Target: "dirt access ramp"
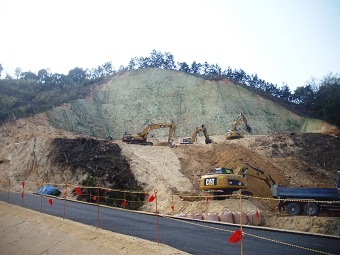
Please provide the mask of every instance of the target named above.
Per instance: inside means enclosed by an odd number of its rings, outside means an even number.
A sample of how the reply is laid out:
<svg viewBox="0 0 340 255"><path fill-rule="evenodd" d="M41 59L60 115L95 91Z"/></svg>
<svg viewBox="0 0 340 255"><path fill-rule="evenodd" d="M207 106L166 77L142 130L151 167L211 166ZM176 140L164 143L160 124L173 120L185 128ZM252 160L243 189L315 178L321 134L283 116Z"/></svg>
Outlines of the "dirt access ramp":
<svg viewBox="0 0 340 255"><path fill-rule="evenodd" d="M98 254L105 255L124 255L128 254L155 255L181 254L186 255L186 253L166 245L137 238L123 235L86 225L23 208L9 204L0 201L0 246L1 254L5 255L28 254L48 254L52 255L67 254L77 254L88 255Z"/></svg>

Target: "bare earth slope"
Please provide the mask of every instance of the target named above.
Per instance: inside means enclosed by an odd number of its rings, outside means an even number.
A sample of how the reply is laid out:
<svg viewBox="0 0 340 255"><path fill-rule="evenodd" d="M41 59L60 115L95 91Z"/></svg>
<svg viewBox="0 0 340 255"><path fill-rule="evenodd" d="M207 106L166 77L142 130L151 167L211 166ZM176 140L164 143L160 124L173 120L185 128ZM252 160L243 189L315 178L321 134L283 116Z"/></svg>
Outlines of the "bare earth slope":
<svg viewBox="0 0 340 255"><path fill-rule="evenodd" d="M253 134L257 135L284 132L310 132L321 130L325 124L319 120L304 118L293 113L275 103L256 94L239 85L237 85L226 79L217 81L210 81L178 71L160 69L156 68L149 68L125 72L115 75L108 83L93 88L92 93L87 99L76 100L62 106L54 108L46 113L50 123L54 127L74 132L78 132L92 136L104 138L110 135L115 139L121 139L122 134L126 131L133 133L140 132L146 126L152 123L169 122L173 120L177 123L176 136L181 137L190 135L193 128L203 123L206 124L211 135L223 135L230 127L241 111L245 114L252 129ZM167 130L155 130L150 133L158 137L167 136ZM244 129L242 124L239 129Z"/></svg>
<svg viewBox="0 0 340 255"><path fill-rule="evenodd" d="M160 213L171 214L171 203L175 203L176 213L183 213L187 214L208 212L217 213L228 210L239 211L239 202L234 200L210 201L207 209L204 200L191 202L182 200L177 194L200 193L198 186L199 177L216 167L225 166L236 168L242 163L247 162L270 173L275 180L282 185L324 187L335 187L335 174L339 166L340 140L334 136L319 134L279 134L268 136L248 136L242 139L225 142L223 137L212 136L214 142L208 145L204 144L204 138L199 135L197 144L189 145L182 145L178 144L173 148L161 146L141 146L124 144L120 141L114 141L122 148L122 152L129 160L131 169L140 185L148 192L158 191ZM1 138L0 161L0 186L6 190L8 177L14 182L12 189L21 193L21 181L37 181L36 185L26 192L35 192L43 180L53 183L67 183L80 184L85 175L85 170L79 169L73 173L70 168L62 167L53 163L49 154L51 150L51 142L56 137L73 138L77 135L49 127L43 114L31 118L19 120L2 126L0 130ZM271 226L306 231L311 231L328 234L339 235L339 220L323 214L312 222L307 216L306 223L303 216L299 217L290 217L290 224L282 220L272 220L276 218L275 204L245 199L243 209L247 211L252 211L258 208L263 212L265 226ZM269 187L262 181L250 180L250 190L255 196L270 197ZM155 208L146 202L142 209L153 213ZM321 222L325 223L323 227L314 227ZM153 138L155 143L157 145L157 138Z"/></svg>

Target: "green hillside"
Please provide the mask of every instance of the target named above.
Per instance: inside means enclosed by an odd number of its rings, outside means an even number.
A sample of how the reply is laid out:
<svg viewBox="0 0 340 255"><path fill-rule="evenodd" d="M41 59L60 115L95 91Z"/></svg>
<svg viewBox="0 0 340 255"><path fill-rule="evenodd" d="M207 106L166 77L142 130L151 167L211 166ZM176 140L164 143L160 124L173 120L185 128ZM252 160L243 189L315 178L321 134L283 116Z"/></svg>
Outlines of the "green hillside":
<svg viewBox="0 0 340 255"><path fill-rule="evenodd" d="M126 72L114 76L112 80L101 86L93 88L91 96L85 99L72 101L69 105L60 106L48 111L48 117L52 126L97 137L104 138L111 134L114 139L120 139L124 132L138 133L147 125L151 123L168 122L173 120L177 123L176 136L188 136L194 127L204 123L211 135L221 135L231 128L232 123L241 111L245 114L254 134L267 134L285 132L313 131L306 128L306 119L295 114L269 100L251 92L242 86L234 84L228 80L211 81L178 71L155 68L149 68ZM322 121L308 119L308 123L318 127L322 126ZM158 136L166 136L167 130L152 131ZM238 129L243 129L242 122Z"/></svg>

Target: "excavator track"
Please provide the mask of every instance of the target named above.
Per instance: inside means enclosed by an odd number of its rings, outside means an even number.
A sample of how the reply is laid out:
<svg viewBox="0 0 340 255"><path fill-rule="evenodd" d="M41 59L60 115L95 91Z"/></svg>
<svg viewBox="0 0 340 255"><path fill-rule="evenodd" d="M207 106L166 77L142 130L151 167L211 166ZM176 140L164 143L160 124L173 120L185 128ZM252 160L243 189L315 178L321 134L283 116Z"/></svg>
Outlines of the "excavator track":
<svg viewBox="0 0 340 255"><path fill-rule="evenodd" d="M151 142L143 142L135 141L131 141L127 143L130 144L134 144L146 146L151 146L154 144Z"/></svg>

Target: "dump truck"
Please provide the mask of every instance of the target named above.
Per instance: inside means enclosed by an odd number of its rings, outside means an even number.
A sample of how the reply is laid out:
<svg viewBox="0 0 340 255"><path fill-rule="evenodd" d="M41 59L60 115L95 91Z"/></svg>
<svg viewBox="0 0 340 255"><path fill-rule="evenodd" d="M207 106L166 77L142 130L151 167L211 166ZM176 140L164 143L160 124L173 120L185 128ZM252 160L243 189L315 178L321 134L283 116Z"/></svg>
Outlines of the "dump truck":
<svg viewBox="0 0 340 255"><path fill-rule="evenodd" d="M278 206L280 210L284 210L290 215L299 215L301 214L313 216L318 215L321 210L325 211L334 212L340 212L340 171L337 171L336 176L336 188L322 188L292 187L281 187L276 184L272 185L271 191L274 198L280 198Z"/></svg>

